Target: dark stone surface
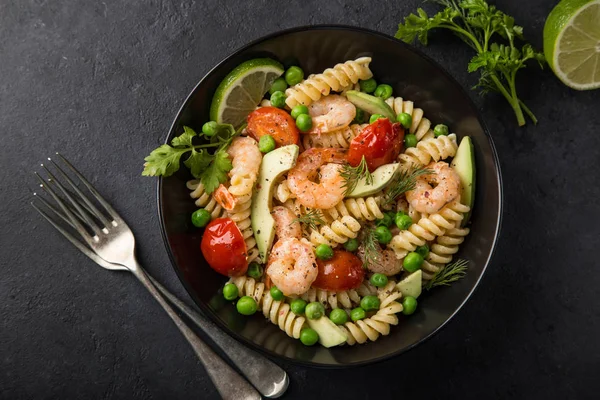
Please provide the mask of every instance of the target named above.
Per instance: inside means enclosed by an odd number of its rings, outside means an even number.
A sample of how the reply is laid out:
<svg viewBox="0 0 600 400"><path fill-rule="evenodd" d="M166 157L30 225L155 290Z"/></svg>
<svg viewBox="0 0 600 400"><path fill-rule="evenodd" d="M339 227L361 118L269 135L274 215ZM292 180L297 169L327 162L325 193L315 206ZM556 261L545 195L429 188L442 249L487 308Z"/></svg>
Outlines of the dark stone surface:
<svg viewBox="0 0 600 400"><path fill-rule="evenodd" d="M334 1L146 1L142 2L21 0L0 2L0 130L2 137L0 161L0 265L0 399L47 398L218 398L214 389L185 340L141 286L129 275L107 272L95 266L58 236L28 205L35 183L31 171L57 149L69 156L121 213L138 236L140 263L181 297L189 300L169 264L160 235L155 204L155 180L140 177L142 157L161 143L181 102L198 80L219 60L248 41L283 28L316 23L342 23L362 26L393 34L400 17L422 4L417 0L368 2ZM600 242L599 180L595 174L600 154L600 92L576 92L562 85L550 72L532 72L521 76L521 94L541 123L517 129L511 111L498 96L482 98L472 93L488 124L500 153L505 186L504 230L491 266L471 301L438 336L401 357L369 367L336 371L306 369L285 365L293 380L287 398L381 398L418 396L436 398L598 398L600 362L600 303L596 294L600 283L596 255ZM465 71L471 52L453 37L438 35L424 51L442 64L467 88L477 81ZM504 1L498 5L517 19L535 46L541 46L543 22L554 0Z"/></svg>

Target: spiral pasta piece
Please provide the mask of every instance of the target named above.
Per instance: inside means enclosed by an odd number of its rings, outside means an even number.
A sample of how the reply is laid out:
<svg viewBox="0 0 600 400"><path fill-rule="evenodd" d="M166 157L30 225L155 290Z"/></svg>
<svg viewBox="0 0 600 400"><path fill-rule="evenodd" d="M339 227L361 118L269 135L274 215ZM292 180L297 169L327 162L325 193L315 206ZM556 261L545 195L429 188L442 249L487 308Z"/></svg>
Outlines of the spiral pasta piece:
<svg viewBox="0 0 600 400"><path fill-rule="evenodd" d="M447 135L426 139L418 142L416 147L411 147L406 149L405 152L399 155L398 160L406 166L418 167L426 165L430 163L432 159L436 162L450 157L454 157L458 148L457 139L455 134L451 134L446 136Z"/></svg>
<svg viewBox="0 0 600 400"><path fill-rule="evenodd" d="M198 180L190 180L186 182L187 189L191 190L190 197L195 199L195 205L200 208L203 208L210 213L212 219L220 218L224 215L225 211L215 200L212 195L208 194L205 189L204 185Z"/></svg>
<svg viewBox="0 0 600 400"><path fill-rule="evenodd" d="M377 290L368 280L364 280L358 288L339 292L329 291L311 287L307 292L300 296L304 300L308 302L313 302L318 301L326 307L331 309L340 308L349 309L353 308L359 304L362 296L373 295L377 293Z"/></svg>
<svg viewBox="0 0 600 400"><path fill-rule="evenodd" d="M382 335L388 335L390 332L390 325L398 325L398 317L395 315L403 310L402 304L396 301L403 296L395 287L396 282L390 281L386 286L379 291L378 296L380 300L380 308L375 314L368 318L354 322L350 321L339 327L347 334L347 344L351 345L364 343L368 341L375 341Z"/></svg>
<svg viewBox="0 0 600 400"><path fill-rule="evenodd" d="M408 253L425 244L429 241L433 241L438 236L442 236L449 230L455 227L456 223L461 221L464 217L464 213L469 211L469 207L461 204L459 201L455 200L443 207L439 212L420 219L417 223L413 223L407 230L403 230L392 238L391 242L387 246L394 251L398 259L404 258Z"/></svg>
<svg viewBox="0 0 600 400"><path fill-rule="evenodd" d="M459 245L463 243L470 230L466 228L455 227L455 228L450 229L443 235L437 238L431 246L429 255L428 255L427 260L433 263L442 264L446 264L451 262L453 255L457 253L459 249Z"/></svg>
<svg viewBox="0 0 600 400"><path fill-rule="evenodd" d="M345 216L340 219L336 219L330 224L321 226L319 230L311 230L310 235L310 242L315 246L322 244L326 244L332 247L342 244L353 238L356 238L361 228L361 224L354 218L350 216Z"/></svg>
<svg viewBox="0 0 600 400"><path fill-rule="evenodd" d="M286 89L286 105L291 108L299 104L308 105L315 101L319 100L322 96L326 96L332 91L341 92L350 86L356 84L360 79L370 79L373 75L368 65L371 61L371 57L362 57L357 59L338 64L331 68L326 69L323 73L310 75L303 81L298 84Z"/></svg>
<svg viewBox="0 0 600 400"><path fill-rule="evenodd" d="M331 216L335 220L350 216L358 220L365 220L372 221L376 219L380 219L384 217L381 205L382 201L382 194L360 198L349 198L342 201L332 208L324 210L324 214Z"/></svg>
<svg viewBox="0 0 600 400"><path fill-rule="evenodd" d="M312 134L308 134L302 135L302 143L305 150L313 147L322 148L349 148L351 142L368 124L351 124L350 126L334 131L318 135Z"/></svg>
<svg viewBox="0 0 600 400"><path fill-rule="evenodd" d="M300 333L305 323L305 317L297 315L291 312L290 305L282 301L274 300L269 291L265 289L264 283L258 282L254 279L246 276L231 278L229 282L235 284L238 289L239 296L248 296L253 297L262 311L264 316L286 333L287 335L296 339L300 338Z"/></svg>
<svg viewBox="0 0 600 400"><path fill-rule="evenodd" d="M399 97L391 97L386 99L386 103L392 108L395 114L406 113L411 115L412 119L412 123L409 132L417 137L417 140L422 140L430 131L432 137L433 135L431 128L431 122L426 118L423 117L424 113L422 109L414 107L414 103L411 101L406 101Z"/></svg>
<svg viewBox="0 0 600 400"><path fill-rule="evenodd" d="M246 244L246 253L248 262L252 262L257 258L259 254L251 225L251 198L246 201L237 205L233 210L225 212L225 215L234 221L241 232Z"/></svg>
<svg viewBox="0 0 600 400"><path fill-rule="evenodd" d="M284 179L276 185L274 192L274 198L283 204L284 203L285 203L290 199L295 199L295 195L290 190L288 184L287 179Z"/></svg>

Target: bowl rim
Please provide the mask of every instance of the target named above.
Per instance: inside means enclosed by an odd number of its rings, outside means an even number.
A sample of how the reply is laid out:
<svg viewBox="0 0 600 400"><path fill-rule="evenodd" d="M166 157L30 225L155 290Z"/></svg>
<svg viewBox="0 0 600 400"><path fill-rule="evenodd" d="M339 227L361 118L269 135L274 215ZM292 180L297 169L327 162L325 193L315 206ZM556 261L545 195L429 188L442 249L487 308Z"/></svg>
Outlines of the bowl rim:
<svg viewBox="0 0 600 400"><path fill-rule="evenodd" d="M282 356L254 343L223 325L221 321L217 319L206 305L196 300L194 292L183 276L177 264L168 240L162 207L162 191L163 177L159 177L156 188L158 215L162 238L172 267L184 288L196 306L200 309L201 313L228 335L252 349L275 359L289 362L306 367L325 369L339 369L369 365L381 362L398 356L429 340L451 321L464 306L478 287L496 251L502 223L504 194L500 162L496 148L489 130L483 119L480 111L465 88L439 63L415 47L387 34L370 29L356 26L340 24L318 24L299 26L277 31L257 38L238 48L229 54L203 75L184 100L170 126L165 139L165 144L169 144L169 138L176 127L179 119L198 88L208 76L218 69L233 57L262 42L287 34L305 31L318 30L346 30L379 37L401 46L415 53L430 63L447 78L456 85L473 109L489 143L496 171L496 178L498 189L498 213L495 232L491 248L479 277L467 294L464 299L445 321L428 334L416 342L400 350L370 360L341 364L320 364Z"/></svg>

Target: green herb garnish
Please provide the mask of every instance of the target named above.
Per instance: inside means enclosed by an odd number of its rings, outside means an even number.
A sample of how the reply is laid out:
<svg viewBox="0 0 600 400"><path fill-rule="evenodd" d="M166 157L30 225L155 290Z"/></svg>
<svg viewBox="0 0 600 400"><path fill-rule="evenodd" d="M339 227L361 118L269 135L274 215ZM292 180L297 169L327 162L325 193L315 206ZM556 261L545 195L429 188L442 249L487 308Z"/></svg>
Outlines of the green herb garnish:
<svg viewBox="0 0 600 400"><path fill-rule="evenodd" d="M144 169L142 173L143 176L160 176L167 177L172 175L179 170L181 157L189 151L189 157L184 161L184 165L189 168L191 173L196 179L200 179L208 194L212 193L219 185L227 181L227 174L233 167L226 151L233 138L237 136L245 126L240 127L237 131L230 124L218 124L218 134L209 137L200 132L199 136L192 128L185 126L182 134L171 141L171 145L165 144L152 151L145 159ZM208 139L208 143L193 144L195 138L204 138Z"/></svg>
<svg viewBox="0 0 600 400"><path fill-rule="evenodd" d="M450 286L450 283L457 281L463 278L466 274L468 263L469 261L463 259L459 259L449 264L437 271L429 282L425 286L426 289L429 290L437 286Z"/></svg>
<svg viewBox="0 0 600 400"><path fill-rule="evenodd" d="M383 197L383 207L387 207L393 204L397 199L400 196L406 192L414 189L416 185L416 181L419 176L435 173L433 170L423 168L419 168L411 171L402 170L397 173L390 183Z"/></svg>
<svg viewBox="0 0 600 400"><path fill-rule="evenodd" d="M312 230L317 230L317 225L322 225L326 223L323 219L323 215L321 211L317 209L313 209L308 211L307 213L300 216L294 219L290 224L291 225L295 223L300 223Z"/></svg>
<svg viewBox="0 0 600 400"><path fill-rule="evenodd" d="M432 0L445 8L430 18L425 11L419 8L416 15L412 14L405 18L404 23L399 25L396 37L408 43L418 39L422 44L427 45L428 33L434 29L447 29L453 32L477 52L468 65L468 72L480 71L480 81L475 87L481 88L482 93L494 91L502 94L514 110L519 126L526 124L523 112L525 112L533 122L537 123L536 117L518 97L516 87L516 75L519 70L526 67L527 60L536 60L542 68L545 60L543 52L536 52L530 44L526 43L519 49L515 44L515 39L523 40L523 27L514 24L514 19L483 0ZM505 40L507 44L500 44L492 41L496 34Z"/></svg>
<svg viewBox="0 0 600 400"><path fill-rule="evenodd" d="M376 263L380 257L381 249L378 242L376 235L376 231L374 228L367 226L361 230L359 238L359 242L360 242L364 252L364 266L366 267L372 265Z"/></svg>
<svg viewBox="0 0 600 400"><path fill-rule="evenodd" d="M341 177L344 179L344 183L343 187L345 188L344 195L345 196L352 192L355 188L359 180L364 179L367 185L373 185L373 177L369 171L366 159L364 154L358 166L353 167L348 164L344 164L340 173Z"/></svg>

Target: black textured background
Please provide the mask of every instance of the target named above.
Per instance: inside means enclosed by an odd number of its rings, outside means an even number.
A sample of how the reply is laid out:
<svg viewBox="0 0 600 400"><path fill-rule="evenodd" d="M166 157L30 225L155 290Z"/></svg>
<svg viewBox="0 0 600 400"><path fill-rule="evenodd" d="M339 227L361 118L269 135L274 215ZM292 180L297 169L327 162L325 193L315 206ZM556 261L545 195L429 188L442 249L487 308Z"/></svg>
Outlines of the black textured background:
<svg viewBox="0 0 600 400"><path fill-rule="evenodd" d="M1 0L0 11L0 399L53 398L185 399L218 397L189 346L147 292L129 274L108 272L94 266L61 238L28 205L35 182L31 173L44 158L58 150L67 155L117 208L137 234L140 263L182 298L189 300L169 264L160 235L155 202L156 180L140 177L143 157L162 142L174 115L188 92L215 63L248 41L283 28L320 23L341 23L366 27L392 34L401 17L422 4L420 0L360 1L239 1L225 0L99 1ZM399 358L368 367L337 371L305 369L284 364L292 378L287 398L402 398L598 398L600 365L600 275L596 254L600 247L599 206L600 91L576 92L562 85L550 72L523 73L520 84L522 97L541 121L517 130L514 117L502 98L472 94L496 141L504 175L505 210L502 234L494 260L475 295L454 320L434 338ZM455 38L439 34L424 51L445 66L466 88L477 82L465 69L472 52ZM540 48L545 17L555 0L502 1L496 3L525 27L526 36Z"/></svg>

